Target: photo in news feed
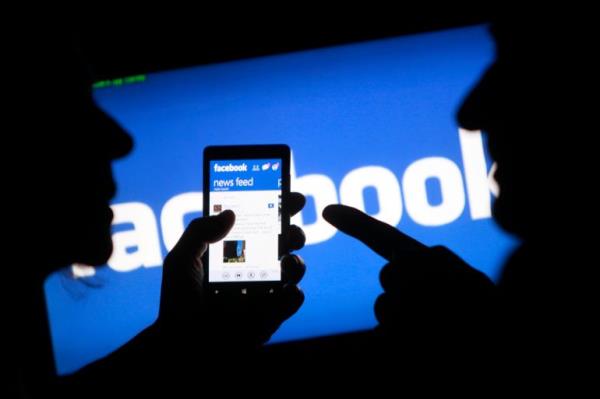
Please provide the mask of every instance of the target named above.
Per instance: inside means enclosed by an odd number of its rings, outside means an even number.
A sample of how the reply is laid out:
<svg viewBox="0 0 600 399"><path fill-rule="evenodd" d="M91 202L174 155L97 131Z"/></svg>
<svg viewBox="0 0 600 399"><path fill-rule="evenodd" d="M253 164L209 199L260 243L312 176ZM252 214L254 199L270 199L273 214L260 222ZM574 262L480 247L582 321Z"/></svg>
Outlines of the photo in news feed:
<svg viewBox="0 0 600 399"><path fill-rule="evenodd" d="M241 263L245 262L245 256L246 240L235 240L233 241L224 241L223 248L223 263Z"/></svg>

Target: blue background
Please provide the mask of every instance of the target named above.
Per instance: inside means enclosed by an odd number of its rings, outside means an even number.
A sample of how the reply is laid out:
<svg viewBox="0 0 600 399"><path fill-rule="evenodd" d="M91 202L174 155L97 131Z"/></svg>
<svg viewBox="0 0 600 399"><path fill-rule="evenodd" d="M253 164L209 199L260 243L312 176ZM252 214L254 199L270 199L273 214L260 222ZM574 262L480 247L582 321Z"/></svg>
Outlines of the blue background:
<svg viewBox="0 0 600 399"><path fill-rule="evenodd" d="M407 165L426 156L444 156L462 167L455 114L458 104L494 57L493 42L485 27L479 26L295 53L147 75L144 83L96 90L97 102L132 134L137 144L132 155L116 164L114 170L120 188L114 203L141 201L151 206L158 221L163 204L177 194L202 191L202 152L205 145L287 143L293 150L297 176L315 173L328 175L339 189L340 180L351 170L367 165L384 165L400 179ZM92 278L73 280L65 271L54 274L45 282L56 363L60 373L69 373L119 347L157 317L162 267L142 268L122 274L105 266ZM307 298L301 310L283 325L273 339L278 341L364 329L375 325L373 302L379 293L378 274L385 261L340 233L324 243L306 246L300 253L309 268L301 285ZM514 242L497 228L491 219L471 220L467 204L461 216L452 223L437 227L423 227L413 222L405 212L397 227L427 244L444 244L494 278ZM374 191L364 190L367 211L374 214L379 210ZM302 215L305 225L316 220L314 202L310 197ZM436 202L435 185L431 185L431 203Z"/></svg>

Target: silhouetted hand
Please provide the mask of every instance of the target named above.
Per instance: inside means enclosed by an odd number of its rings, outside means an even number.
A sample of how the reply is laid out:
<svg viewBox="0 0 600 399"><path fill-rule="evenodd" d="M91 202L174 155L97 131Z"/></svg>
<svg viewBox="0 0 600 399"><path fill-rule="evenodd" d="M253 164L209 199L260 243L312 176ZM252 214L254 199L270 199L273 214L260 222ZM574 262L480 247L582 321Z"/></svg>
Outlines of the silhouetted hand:
<svg viewBox="0 0 600 399"><path fill-rule="evenodd" d="M445 247L440 246L428 247L387 224L377 220L354 208L341 205L329 205L322 213L326 220L341 231L361 241L388 261L381 271L380 278L384 293L379 296L375 305L375 313L380 324L379 328L383 333L397 332L408 333L413 330L417 337L422 332L443 335L448 331L462 331L482 322L491 312L492 300L495 290L493 283L482 273L474 269Z"/></svg>
<svg viewBox="0 0 600 399"><path fill-rule="evenodd" d="M305 265L298 255L286 254L281 260L283 285L281 293L261 296L235 296L213 299L203 289L204 272L201 258L210 243L217 242L225 237L235 223L235 215L229 209L218 215L196 219L192 221L176 245L167 256L164 263L160 310L157 323L163 335L177 342L172 343L184 347L191 345L201 347L203 352L217 347L232 350L252 348L266 342L282 323L297 311L303 302L304 295L297 285L305 273ZM303 231L292 224L289 231L288 250L295 250L304 247L305 239ZM304 195L297 193L291 193L288 203L291 216L300 211L305 203Z"/></svg>

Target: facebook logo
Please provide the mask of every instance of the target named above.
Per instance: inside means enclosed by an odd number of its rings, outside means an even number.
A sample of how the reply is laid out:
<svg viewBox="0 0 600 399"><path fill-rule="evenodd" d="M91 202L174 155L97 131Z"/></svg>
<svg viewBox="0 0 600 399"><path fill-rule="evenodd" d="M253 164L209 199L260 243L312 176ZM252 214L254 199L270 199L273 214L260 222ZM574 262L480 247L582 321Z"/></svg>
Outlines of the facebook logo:
<svg viewBox="0 0 600 399"><path fill-rule="evenodd" d="M234 164L230 163L226 165L219 165L218 163L214 163L213 168L214 172L246 172L247 170L247 165L244 163L238 164Z"/></svg>

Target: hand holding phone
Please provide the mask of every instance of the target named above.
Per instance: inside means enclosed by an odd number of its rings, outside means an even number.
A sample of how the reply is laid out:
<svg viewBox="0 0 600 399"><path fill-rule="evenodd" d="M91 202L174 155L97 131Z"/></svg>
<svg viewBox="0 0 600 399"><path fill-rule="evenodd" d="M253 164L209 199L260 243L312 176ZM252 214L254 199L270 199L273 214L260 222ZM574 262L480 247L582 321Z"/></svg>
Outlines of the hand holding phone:
<svg viewBox="0 0 600 399"><path fill-rule="evenodd" d="M268 263L266 269L273 271L272 279L250 279L235 281L216 281L209 283L210 268L206 251L217 242L230 241L243 241L244 237L228 240L240 218L241 210L226 211L226 207L222 207L220 212L212 210L213 215L196 219L190 223L183 235L167 257L164 264L159 317L157 323L166 339L177 345L185 353L197 347L197 341L204 339L214 343L226 341L226 347L232 350L266 342L282 323L297 311L303 302L304 295L297 285L304 275L305 267L301 258L288 252L303 247L305 239L301 229L287 223L287 229L283 227L287 220L303 208L306 200L302 194L289 192L289 182L284 176L288 166L283 165L285 154L281 164L274 172L272 164L270 171L276 173L280 167L282 176L281 203L281 233L274 236L267 234L270 255L275 247L278 263ZM250 248L252 237L248 236L245 245L221 245L215 253L223 266L240 268L251 259ZM204 196L205 214L210 215L209 193ZM264 155L262 159L279 159L271 153ZM211 347L201 346L197 348L204 353ZM255 159L246 152L240 152L247 159ZM205 165L205 182L210 176ZM246 286L246 294L241 293L242 286ZM223 262L230 258L237 262ZM218 295L210 289L219 289Z"/></svg>

